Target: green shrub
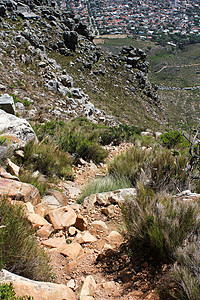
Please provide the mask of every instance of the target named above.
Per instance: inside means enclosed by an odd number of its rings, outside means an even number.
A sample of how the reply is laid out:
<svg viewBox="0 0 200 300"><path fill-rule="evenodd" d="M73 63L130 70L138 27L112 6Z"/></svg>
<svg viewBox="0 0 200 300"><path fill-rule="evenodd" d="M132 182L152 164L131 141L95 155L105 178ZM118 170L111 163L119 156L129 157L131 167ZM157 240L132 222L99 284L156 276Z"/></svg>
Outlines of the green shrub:
<svg viewBox="0 0 200 300"><path fill-rule="evenodd" d="M141 148L133 147L132 148L116 157L115 157L114 161L110 163L109 168L109 173L118 176L125 176L131 181L133 185L136 185L137 181L141 181L146 184L150 186L156 191L167 190L173 192L184 188L184 189L188 188L189 183L188 178L188 174L184 170L186 166L187 162L187 158L183 155L179 155L175 157L170 150L157 150L159 151L151 150L142 150Z"/></svg>
<svg viewBox="0 0 200 300"><path fill-rule="evenodd" d="M166 132L162 134L160 138L161 138L162 143L169 149L173 148L175 146L184 141L184 139L182 135L177 131L176 130L173 130Z"/></svg>
<svg viewBox="0 0 200 300"><path fill-rule="evenodd" d="M5 143L7 140L8 139L4 137L0 137L0 145L6 144Z"/></svg>
<svg viewBox="0 0 200 300"><path fill-rule="evenodd" d="M99 143L99 134L97 129L97 125L93 124L86 119L82 118L77 118L66 124L63 122L48 122L43 125L35 127L36 132L40 140L46 139L48 141L53 141L61 150L69 153L76 157L81 157L87 160L93 159L92 160L97 163L102 162L107 157L108 153L105 149L103 149Z"/></svg>
<svg viewBox="0 0 200 300"><path fill-rule="evenodd" d="M2 199L0 203L0 269L4 268L14 273L34 280L47 281L51 280L51 275L49 263L49 259L45 253L44 250L39 247L35 238L33 234L34 232L26 218L22 207L18 205L13 205L5 199Z"/></svg>
<svg viewBox="0 0 200 300"><path fill-rule="evenodd" d="M72 161L71 157L67 154L63 152L58 149L53 145L47 144L43 144L37 145L32 141L28 143L27 143L24 149L24 166L30 167L35 171L37 170L43 174L48 176L49 177L57 176L59 177L63 177L67 179L71 178L71 167Z"/></svg>
<svg viewBox="0 0 200 300"><path fill-rule="evenodd" d="M78 199L78 203L82 203L84 199L92 194L106 192L113 191L119 189L128 188L132 187L131 183L127 178L123 177L116 177L109 175L104 177L95 179L90 181L85 187L82 191L80 196Z"/></svg>
<svg viewBox="0 0 200 300"><path fill-rule="evenodd" d="M25 107L26 106L27 107L31 105L31 103L28 99L24 99L23 103Z"/></svg>
<svg viewBox="0 0 200 300"><path fill-rule="evenodd" d="M187 236L195 227L199 213L199 207L198 203L188 202L186 203L182 201L173 199L172 197L166 195L158 196L151 189L140 186L138 189L136 198L133 199L126 202L123 208L123 213L131 247L144 251L160 259L168 259L172 258L173 253L178 246L181 246L184 240Z"/></svg>
<svg viewBox="0 0 200 300"><path fill-rule="evenodd" d="M118 145L122 142L126 141L130 141L132 142L135 140L136 136L140 135L140 134L142 130L137 127L133 126L125 125L120 124L119 126L110 127L110 128L104 130L100 135L100 140L102 145L107 145L111 143L115 144L113 145Z"/></svg>
<svg viewBox="0 0 200 300"><path fill-rule="evenodd" d="M108 155L108 151L102 148L98 143L93 140L93 137L90 137L85 134L80 129L78 130L65 132L65 136L62 136L59 143L62 150L74 154L78 157L81 157L86 160L90 160L90 159L97 163L103 162L104 160Z"/></svg>
<svg viewBox="0 0 200 300"><path fill-rule="evenodd" d="M0 300L33 300L33 297L29 296L24 296L16 297L16 294L12 285L12 283L9 284L3 283L1 284L0 285Z"/></svg>

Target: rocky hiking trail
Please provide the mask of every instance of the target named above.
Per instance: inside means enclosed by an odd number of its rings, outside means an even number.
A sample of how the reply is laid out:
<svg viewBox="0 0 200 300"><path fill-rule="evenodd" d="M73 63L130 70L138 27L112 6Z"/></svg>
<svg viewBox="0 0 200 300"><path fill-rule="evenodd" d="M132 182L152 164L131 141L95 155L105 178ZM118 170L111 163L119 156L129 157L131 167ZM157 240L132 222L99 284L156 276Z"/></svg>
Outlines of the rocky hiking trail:
<svg viewBox="0 0 200 300"><path fill-rule="evenodd" d="M76 223L69 226L67 231L60 229L48 239L40 238L41 244L45 245L48 252L51 258L51 262L56 283L65 284L73 290L80 299L160 299L154 290L161 279L162 272L166 270L166 266L161 266L159 270L153 266L153 262L147 262L144 257L140 257L136 253L134 258L131 257L125 239L119 232L123 232L123 224L119 202L121 198L120 192L113 193L111 192L99 194L98 196L91 195L87 201L86 200L81 204L77 204L76 200L78 193L87 182L96 177L105 175L107 171L107 163L114 158L114 156L128 149L132 145L124 143L118 146L107 146L109 154L106 164L98 166L92 163L88 163L82 160L74 170L76 175L74 186L70 188L70 183L63 182L59 184L59 188L63 189L65 194L69 197L67 205L75 212L77 217ZM127 190L127 195L135 191L130 191Z"/></svg>
<svg viewBox="0 0 200 300"><path fill-rule="evenodd" d="M45 248L50 257L52 269L54 276L54 283L41 283L23 278L5 271L1 275L1 281L8 282L12 281L16 292L20 295L23 286L24 294L31 294L36 300L55 299L65 299L69 300L78 299L82 300L101 299L160 299L156 291L162 276L167 270L167 265L155 265L153 259L148 262L142 254L130 253L127 242L123 234L125 230L121 212L121 206L125 198L129 196L135 196L135 189L131 188L91 195L84 200L82 204L78 204L76 200L85 184L90 180L99 176L106 176L108 163L114 156L127 150L132 144L123 143L118 146L105 146L110 154L105 164L98 165L80 159L78 165L74 167L75 181L62 181L48 190L45 196L41 199L36 188L28 184L20 182L16 177L6 172L1 166L0 173L0 192L9 196L13 203L21 203L25 208L27 217L36 230L36 235L39 245ZM10 170L15 167L11 165Z"/></svg>

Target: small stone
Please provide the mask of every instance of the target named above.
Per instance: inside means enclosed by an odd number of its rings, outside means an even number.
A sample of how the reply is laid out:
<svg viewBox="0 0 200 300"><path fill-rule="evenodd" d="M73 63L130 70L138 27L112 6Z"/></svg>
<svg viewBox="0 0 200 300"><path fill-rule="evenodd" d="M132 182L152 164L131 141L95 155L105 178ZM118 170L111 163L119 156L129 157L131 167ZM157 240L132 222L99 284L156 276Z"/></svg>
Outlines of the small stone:
<svg viewBox="0 0 200 300"><path fill-rule="evenodd" d="M75 239L75 241L81 244L88 243L92 243L97 241L96 237L95 237L88 232L90 231L85 231L82 235L81 233L77 234L77 235Z"/></svg>
<svg viewBox="0 0 200 300"><path fill-rule="evenodd" d="M42 244L50 248L58 248L64 245L66 245L66 241L64 236L56 238L51 238L42 242Z"/></svg>
<svg viewBox="0 0 200 300"><path fill-rule="evenodd" d="M47 215L55 230L56 229L60 229L67 228L75 224L76 220L76 214L73 209L68 206L64 206L66 207L59 208L49 212L48 215Z"/></svg>
<svg viewBox="0 0 200 300"><path fill-rule="evenodd" d="M70 243L72 244L67 244L62 246L58 248L57 249L58 252L74 260L75 259L81 255L83 254L83 250L80 244L78 243Z"/></svg>
<svg viewBox="0 0 200 300"><path fill-rule="evenodd" d="M110 205L106 207L103 207L101 210L102 213L109 217L110 217L114 216L115 212L115 206L114 205Z"/></svg>
<svg viewBox="0 0 200 300"><path fill-rule="evenodd" d="M107 236L108 232L108 228L105 222L104 222L100 220L99 221L95 221L91 223L90 230L89 230L91 234L95 235L96 236L101 236L99 237Z"/></svg>
<svg viewBox="0 0 200 300"><path fill-rule="evenodd" d="M15 153L15 155L19 157L24 158L24 151L22 150L16 150Z"/></svg>
<svg viewBox="0 0 200 300"><path fill-rule="evenodd" d="M109 244L111 244L112 247L113 245L117 246L123 243L124 239L121 234L120 235L117 231L113 231L106 237L108 238L106 238Z"/></svg>
<svg viewBox="0 0 200 300"><path fill-rule="evenodd" d="M48 224L47 220L46 220L42 217L39 215L35 213L28 213L27 216L28 220L31 222L33 227L37 227L42 226L46 224Z"/></svg>
<svg viewBox="0 0 200 300"><path fill-rule="evenodd" d="M81 291L80 296L80 300L88 299L83 297L89 297L87 296L92 297L94 294L96 289L96 285L97 286L95 281L93 277L94 276L89 275L85 278Z"/></svg>
<svg viewBox="0 0 200 300"><path fill-rule="evenodd" d="M69 226L68 232L69 236L73 237L74 236L77 234L77 229L75 227L71 226L70 228Z"/></svg>
<svg viewBox="0 0 200 300"><path fill-rule="evenodd" d="M20 167L15 164L8 158L7 157L6 163L9 170L9 171L12 175L19 176L20 168Z"/></svg>
<svg viewBox="0 0 200 300"><path fill-rule="evenodd" d="M50 224L46 224L44 225L39 229L37 231L37 236L41 237L42 238L48 238L53 231L53 226Z"/></svg>
<svg viewBox="0 0 200 300"><path fill-rule="evenodd" d="M82 215L78 214L76 220L75 224L74 225L76 228L82 231L86 230L88 225L86 220Z"/></svg>
<svg viewBox="0 0 200 300"><path fill-rule="evenodd" d="M72 289L76 288L75 287L75 283L74 279L73 279L69 280L69 282L67 283L67 287L71 288Z"/></svg>

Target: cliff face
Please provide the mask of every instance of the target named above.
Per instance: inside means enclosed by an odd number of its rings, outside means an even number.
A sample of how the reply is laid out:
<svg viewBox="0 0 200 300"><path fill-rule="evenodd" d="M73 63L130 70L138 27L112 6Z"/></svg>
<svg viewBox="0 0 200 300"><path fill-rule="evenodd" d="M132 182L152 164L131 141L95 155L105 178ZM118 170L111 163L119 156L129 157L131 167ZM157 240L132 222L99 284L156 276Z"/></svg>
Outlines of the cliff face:
<svg viewBox="0 0 200 300"><path fill-rule="evenodd" d="M16 95L18 104L18 114L33 120L41 119L48 120L52 118L66 119L78 116L85 116L95 122L101 121L112 125L122 122L143 126L147 126L164 122L164 114L162 105L159 100L156 89L148 80L148 64L146 60L146 55L142 50L131 47L124 47L118 55L112 55L104 52L92 42L93 38L86 25L81 21L79 17L70 12L62 11L49 1L22 1L0 0L0 36L2 47L0 51L1 59L1 90ZM24 99L28 99L30 105L25 105Z"/></svg>

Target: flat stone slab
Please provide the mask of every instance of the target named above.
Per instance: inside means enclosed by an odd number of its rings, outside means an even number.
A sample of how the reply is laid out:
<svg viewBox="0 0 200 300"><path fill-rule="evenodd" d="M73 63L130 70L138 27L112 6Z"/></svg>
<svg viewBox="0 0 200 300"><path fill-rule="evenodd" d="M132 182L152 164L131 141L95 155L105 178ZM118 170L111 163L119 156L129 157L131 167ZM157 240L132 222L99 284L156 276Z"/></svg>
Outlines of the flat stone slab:
<svg viewBox="0 0 200 300"><path fill-rule="evenodd" d="M32 296L35 300L61 300L65 299L70 300L77 300L77 298L74 292L68 287L62 284L57 284L53 283L45 282L34 281L15 274L9 272L3 269L0 273L0 282L9 284L10 282L12 283L17 296L23 296L28 295Z"/></svg>

